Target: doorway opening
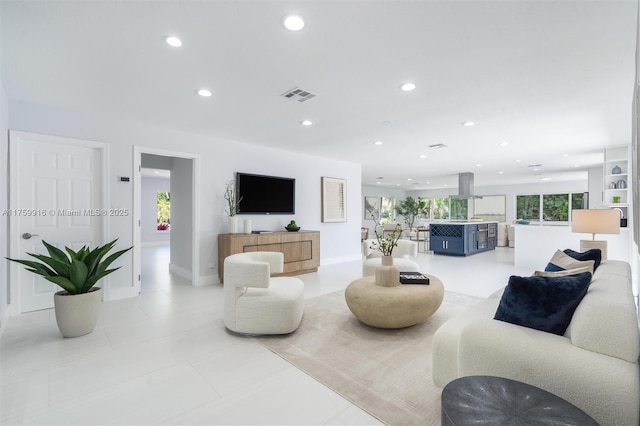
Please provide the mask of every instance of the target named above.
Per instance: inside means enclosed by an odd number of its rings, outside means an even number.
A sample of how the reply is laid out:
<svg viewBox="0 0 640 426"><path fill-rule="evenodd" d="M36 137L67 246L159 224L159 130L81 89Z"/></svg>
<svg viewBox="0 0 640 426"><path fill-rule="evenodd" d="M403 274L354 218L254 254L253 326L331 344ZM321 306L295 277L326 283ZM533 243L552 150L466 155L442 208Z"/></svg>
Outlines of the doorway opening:
<svg viewBox="0 0 640 426"><path fill-rule="evenodd" d="M199 184L197 180L198 156L193 154L174 152L141 147L135 147L134 152L137 176L134 187L134 226L134 279L137 283L138 292L156 291L176 283L197 285L199 274L198 214L197 201Z"/></svg>

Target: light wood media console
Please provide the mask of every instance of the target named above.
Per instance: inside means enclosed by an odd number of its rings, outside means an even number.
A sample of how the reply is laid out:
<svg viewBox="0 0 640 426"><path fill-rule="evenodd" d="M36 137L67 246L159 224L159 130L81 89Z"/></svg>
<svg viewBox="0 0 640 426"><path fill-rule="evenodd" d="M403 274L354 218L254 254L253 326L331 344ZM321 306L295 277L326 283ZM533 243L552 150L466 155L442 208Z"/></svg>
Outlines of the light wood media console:
<svg viewBox="0 0 640 426"><path fill-rule="evenodd" d="M256 251L275 251L284 253L284 272L273 276L287 276L317 271L320 261L320 251L319 246L320 240L319 231L299 231L297 232L277 232L257 234L218 234L218 266L220 282L223 282L224 272L224 260L227 256L238 253Z"/></svg>

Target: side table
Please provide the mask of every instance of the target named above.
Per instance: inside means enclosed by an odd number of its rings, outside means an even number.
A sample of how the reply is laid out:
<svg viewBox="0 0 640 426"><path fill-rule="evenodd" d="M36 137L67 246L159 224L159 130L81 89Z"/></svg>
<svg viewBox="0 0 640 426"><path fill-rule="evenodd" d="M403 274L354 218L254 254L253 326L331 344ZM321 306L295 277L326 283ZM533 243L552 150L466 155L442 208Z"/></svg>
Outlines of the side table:
<svg viewBox="0 0 640 426"><path fill-rule="evenodd" d="M448 426L476 425L509 426L553 425L576 426L598 426L598 423L583 411L572 404L556 395L531 385L505 378L489 376L467 376L452 381L444 387L442 394L442 410L441 424Z"/></svg>

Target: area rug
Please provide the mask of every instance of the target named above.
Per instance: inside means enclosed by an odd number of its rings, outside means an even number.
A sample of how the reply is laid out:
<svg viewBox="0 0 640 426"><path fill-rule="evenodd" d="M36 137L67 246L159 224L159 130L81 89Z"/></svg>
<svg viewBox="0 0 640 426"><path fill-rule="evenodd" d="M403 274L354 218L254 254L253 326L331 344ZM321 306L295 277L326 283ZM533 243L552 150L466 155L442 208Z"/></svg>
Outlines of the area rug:
<svg viewBox="0 0 640 426"><path fill-rule="evenodd" d="M298 330L289 336L258 337L261 344L381 421L389 425L440 425L440 402L441 390L433 384L431 372L432 353L431 348L433 334L444 322L481 300L480 298L447 292L439 310L424 323L403 329L391 330L373 328L358 321L349 311L344 298L344 290L306 300L303 320Z"/></svg>

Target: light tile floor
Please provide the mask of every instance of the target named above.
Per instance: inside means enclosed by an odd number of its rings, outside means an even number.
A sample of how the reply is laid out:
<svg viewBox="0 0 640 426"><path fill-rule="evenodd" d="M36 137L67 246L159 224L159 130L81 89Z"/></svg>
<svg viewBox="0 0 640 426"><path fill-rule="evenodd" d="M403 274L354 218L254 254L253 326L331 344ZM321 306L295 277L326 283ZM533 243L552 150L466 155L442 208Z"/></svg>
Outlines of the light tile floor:
<svg viewBox="0 0 640 426"><path fill-rule="evenodd" d="M193 287L187 282L168 273L169 247L143 248L143 281L141 294L137 298L103 303L98 325L93 333L79 338L63 339L58 332L53 310L44 310L12 317L0 339L0 424L81 425L113 424L294 425L376 425L380 422L263 347L252 338L233 335L224 329L222 285ZM484 297L504 286L511 274L530 274L531 270L518 270L513 265L513 249L501 248L465 258L420 253L418 260L423 271L439 276L449 291ZM305 283L305 296L309 298L342 289L361 274L361 261L322 266L318 272L299 276Z"/></svg>

